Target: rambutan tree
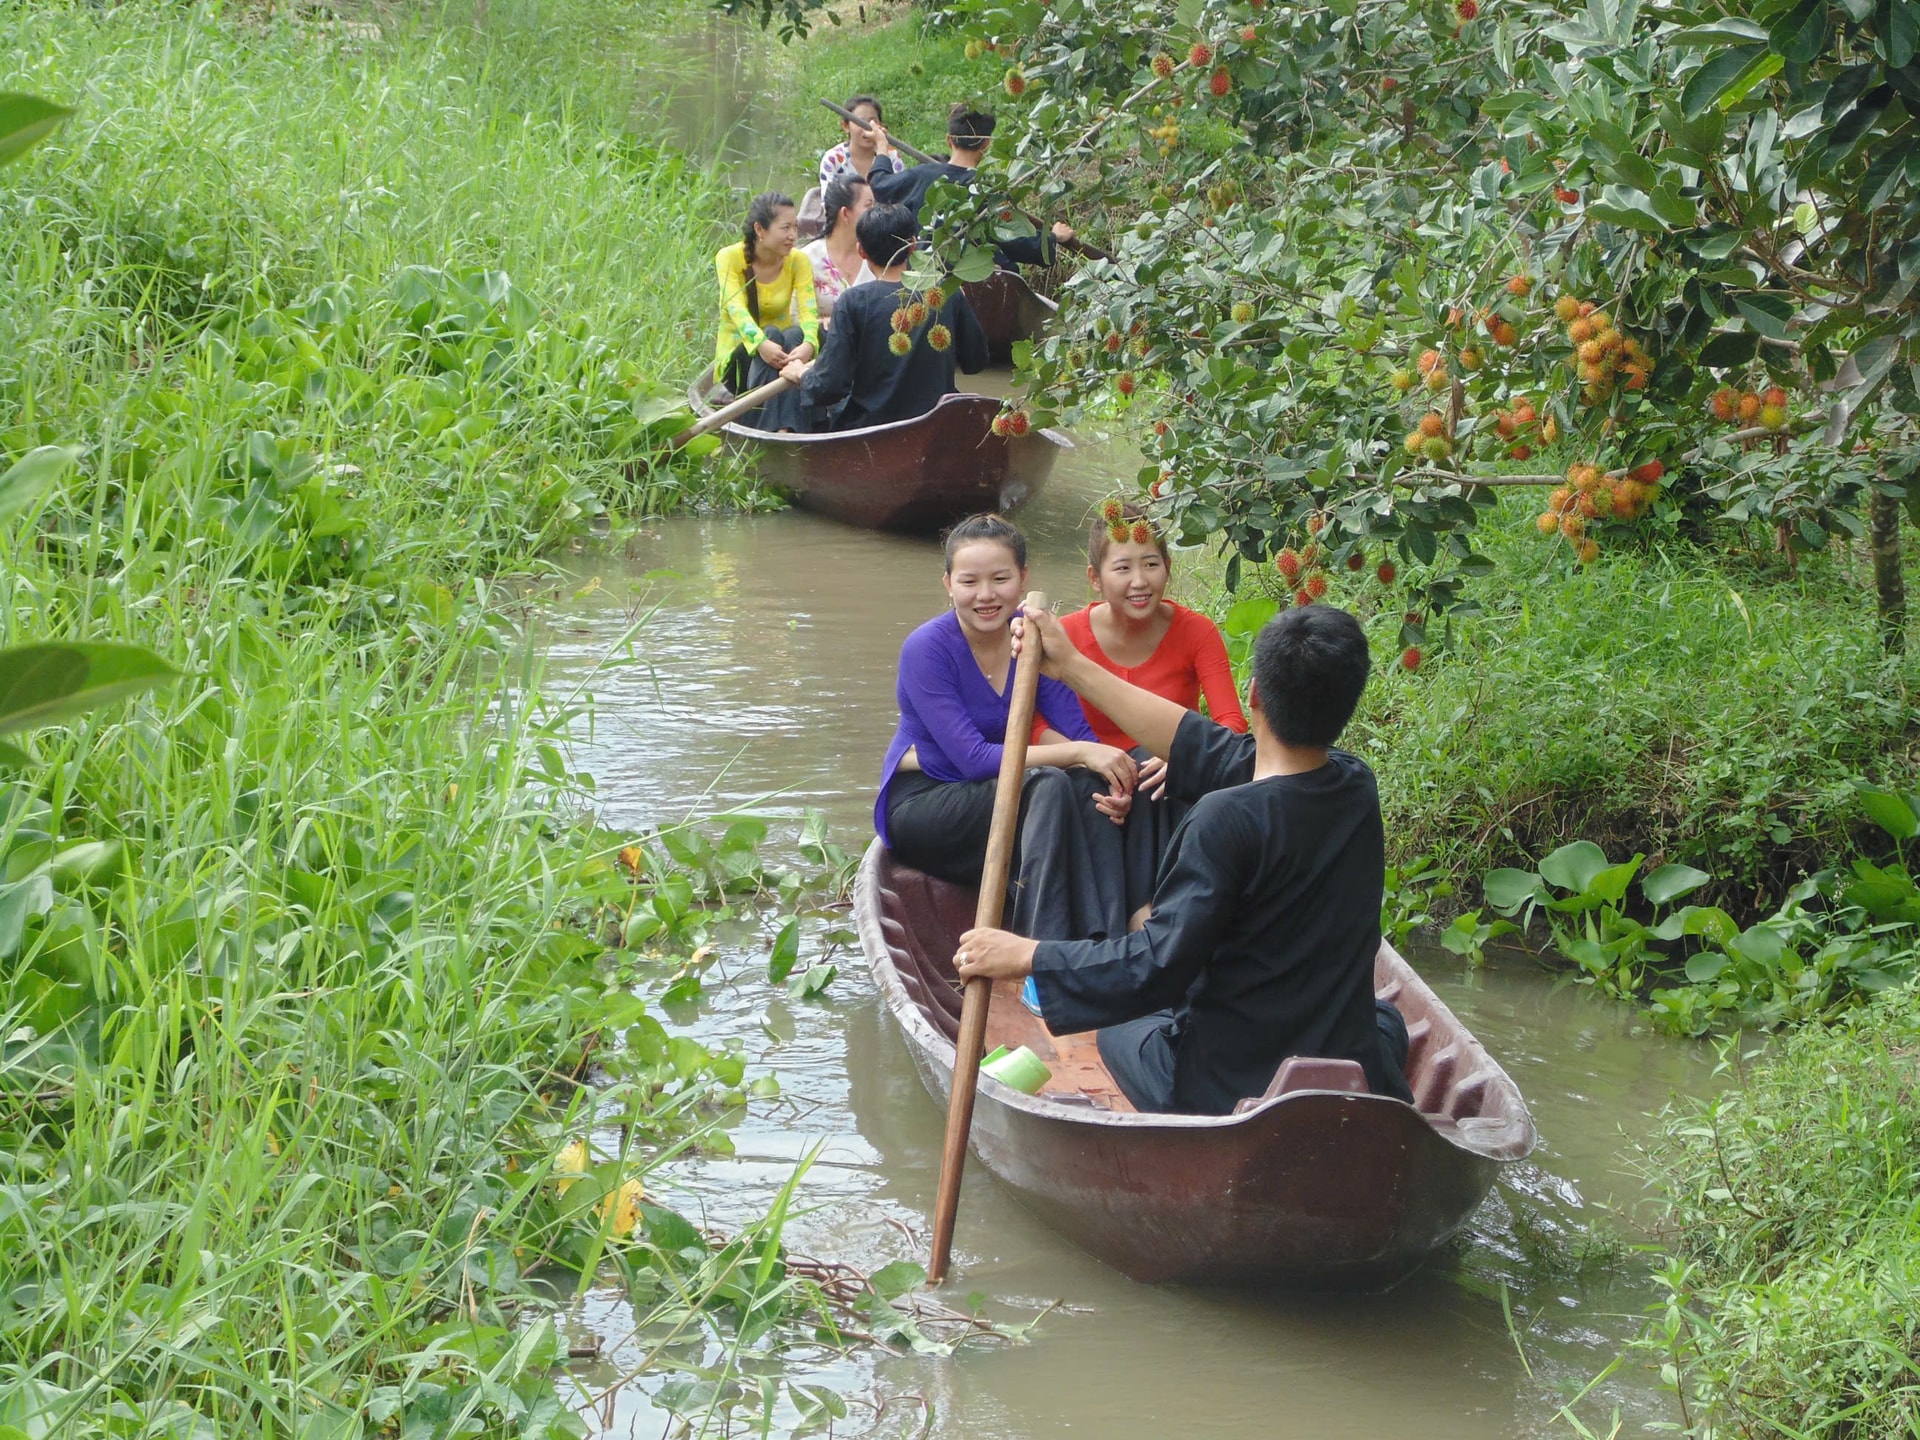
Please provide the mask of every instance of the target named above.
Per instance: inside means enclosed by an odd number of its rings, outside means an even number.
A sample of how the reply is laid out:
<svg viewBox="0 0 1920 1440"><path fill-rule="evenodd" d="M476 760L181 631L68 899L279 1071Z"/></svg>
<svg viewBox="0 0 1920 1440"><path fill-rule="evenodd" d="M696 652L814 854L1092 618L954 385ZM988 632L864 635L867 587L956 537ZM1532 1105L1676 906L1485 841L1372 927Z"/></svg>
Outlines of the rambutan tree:
<svg viewBox="0 0 1920 1440"><path fill-rule="evenodd" d="M1914 463L1920 326L1919 0L1766 0L1642 6L1634 0L1332 0L1320 6L1268 6L1264 0L946 0L936 20L998 43L982 64L1022 75L966 220L940 238L946 263L976 269L993 238L1029 232L1024 215L1069 216L1115 257L1080 267L1066 286L1060 325L1023 355L1036 424L1121 405L1139 414L1153 461L1138 480L1188 539L1218 538L1238 568L1306 554L1312 570L1395 549L1408 562L1407 644L1425 643L1424 621L1469 600L1475 514L1502 487L1539 486L1541 530L1577 564L1627 527L1694 514L1762 525L1790 553L1871 531L1891 642L1899 639L1898 523Z"/></svg>

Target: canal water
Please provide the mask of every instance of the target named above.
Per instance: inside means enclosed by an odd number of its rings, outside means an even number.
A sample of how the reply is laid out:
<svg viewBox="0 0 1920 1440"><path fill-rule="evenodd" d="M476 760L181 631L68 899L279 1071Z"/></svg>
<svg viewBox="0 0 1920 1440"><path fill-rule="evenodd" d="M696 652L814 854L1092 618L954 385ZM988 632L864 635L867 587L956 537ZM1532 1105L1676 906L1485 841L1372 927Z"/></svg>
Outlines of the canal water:
<svg viewBox="0 0 1920 1440"><path fill-rule="evenodd" d="M1670 1095L1710 1084L1706 1052L1653 1035L1628 1008L1605 1002L1519 955L1472 972L1438 949L1414 955L1426 977L1510 1071L1530 1102L1543 1142L1533 1162L1510 1167L1459 1243L1404 1285L1380 1296L1241 1294L1137 1286L1041 1225L977 1165L968 1174L957 1241L954 1295L984 1294L993 1313L1011 1319L1056 1305L1025 1344L968 1348L948 1358L856 1356L810 1374L854 1402L835 1433L1047 1440L1051 1437L1484 1437L1574 1433L1554 1413L1610 1363L1655 1296L1633 1253L1640 1188L1622 1158ZM549 600L546 641L559 689L580 676L595 698L595 720L576 748L609 825L637 830L736 807L768 817L775 861L812 810L849 853L867 843L878 760L894 726L894 666L902 637L943 606L938 546L789 513L730 519L678 518L649 525L613 553L585 560ZM788 1242L803 1252L872 1270L897 1259L923 1260L942 1126L856 952L838 951L839 977L819 1001L794 1001L766 982L760 953L730 956L691 1025L705 1040L736 1036L783 1087L731 1132L736 1155L672 1163L653 1176L661 1199L717 1227L746 1223L764 1212L803 1154L819 1147ZM1138 457L1085 438L1020 518L1034 543L1032 583L1069 605L1085 594L1083 534L1090 512ZM1671 1417L1647 1376L1625 1369L1596 1388L1575 1412L1603 1435L1618 1411L1623 1435ZM623 1299L600 1293L571 1318L608 1346L593 1381L609 1387L642 1357ZM613 1389L594 1413L609 1435L664 1435L670 1423L638 1380Z"/></svg>
<svg viewBox="0 0 1920 1440"><path fill-rule="evenodd" d="M1658 1297L1632 1247L1647 1223L1625 1156L1669 1098L1712 1085L1709 1053L1653 1034L1629 1008L1604 1001L1521 954L1470 971L1443 950L1415 948L1410 958L1516 1079L1536 1118L1542 1146L1531 1162L1509 1167L1456 1244L1386 1295L1251 1294L1135 1285L1037 1222L977 1163L964 1186L950 1299L1012 1322L1046 1312L1026 1343L970 1345L947 1357L858 1353L798 1365L789 1377L833 1388L850 1408L832 1434L979 1440L1243 1440L1354 1440L1415 1435L1445 1440L1578 1434L1558 1412L1611 1364ZM595 699L575 750L609 826L639 830L740 807L771 821L770 864L791 856L807 814L824 815L832 839L855 855L868 842L878 762L894 726L894 666L903 636L944 605L937 545L788 513L729 519L678 518L650 525L606 554L585 557L545 596L543 639L558 692L578 681ZM826 940L843 916L811 925L802 960L833 959L841 974L818 1000L792 1000L765 979L764 953L747 944L726 955L694 1013L674 1017L706 1042L743 1041L757 1072L779 1076L781 1098L757 1102L730 1133L735 1155L674 1160L649 1176L655 1197L718 1229L761 1218L804 1156L815 1156L785 1238L793 1250L873 1271L898 1259L924 1262L944 1118L923 1089L858 955ZM759 37L720 25L672 38L641 62L637 112L666 121L683 148L728 159L746 192L786 177L753 123L770 117ZM1140 464L1132 451L1085 435L1020 519L1032 540L1033 582L1061 606L1084 598L1084 529L1097 502ZM592 1293L568 1317L575 1341L602 1347L599 1362L576 1370L584 1412L604 1435L655 1437L685 1432L661 1405L625 1298L613 1290ZM1638 1435L1674 1417L1647 1371L1625 1366L1592 1388L1572 1412L1596 1435ZM805 129L775 103L774 123ZM795 1418L783 1405L771 1434Z"/></svg>

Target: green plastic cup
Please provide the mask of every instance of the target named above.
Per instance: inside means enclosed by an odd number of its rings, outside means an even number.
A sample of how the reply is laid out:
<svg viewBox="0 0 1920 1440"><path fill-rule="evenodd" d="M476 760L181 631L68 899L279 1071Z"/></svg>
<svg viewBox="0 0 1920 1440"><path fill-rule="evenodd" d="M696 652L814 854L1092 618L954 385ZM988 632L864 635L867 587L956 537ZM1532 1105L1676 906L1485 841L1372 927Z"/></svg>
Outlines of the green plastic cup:
<svg viewBox="0 0 1920 1440"><path fill-rule="evenodd" d="M1003 1045L982 1060L981 1071L1014 1089L1030 1095L1038 1093L1051 1077L1051 1071L1027 1046L1021 1046L1009 1051Z"/></svg>

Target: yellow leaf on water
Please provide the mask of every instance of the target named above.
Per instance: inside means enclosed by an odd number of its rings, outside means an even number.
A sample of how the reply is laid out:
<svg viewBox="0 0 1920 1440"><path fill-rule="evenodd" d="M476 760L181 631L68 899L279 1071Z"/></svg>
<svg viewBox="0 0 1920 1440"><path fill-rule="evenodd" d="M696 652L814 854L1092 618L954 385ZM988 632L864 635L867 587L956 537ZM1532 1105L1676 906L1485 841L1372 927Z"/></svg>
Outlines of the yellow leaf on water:
<svg viewBox="0 0 1920 1440"><path fill-rule="evenodd" d="M586 1175L591 1163L591 1157L586 1141L576 1138L563 1148L556 1159L553 1175L562 1194Z"/></svg>
<svg viewBox="0 0 1920 1440"><path fill-rule="evenodd" d="M617 1194L604 1197L598 1208L602 1218L606 1218L611 1208L610 1232L615 1238L628 1239L634 1234L640 1220L640 1207L645 1194L642 1182L638 1179L629 1179L623 1182Z"/></svg>

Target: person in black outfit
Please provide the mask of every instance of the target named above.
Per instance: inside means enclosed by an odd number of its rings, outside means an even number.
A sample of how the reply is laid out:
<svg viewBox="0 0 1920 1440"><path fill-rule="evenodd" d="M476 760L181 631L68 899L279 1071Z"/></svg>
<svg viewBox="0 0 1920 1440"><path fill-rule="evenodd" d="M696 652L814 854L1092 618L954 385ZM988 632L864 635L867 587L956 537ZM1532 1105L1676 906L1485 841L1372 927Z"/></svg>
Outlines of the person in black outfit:
<svg viewBox="0 0 1920 1440"><path fill-rule="evenodd" d="M811 432L852 429L918 417L932 410L944 395L955 392L956 369L972 374L985 368L989 360L987 339L966 297L955 286L936 312L906 333L911 346L903 356L892 349L894 312L917 297L905 295L902 280L918 235L912 214L904 205L875 205L858 219L855 234L860 251L876 278L843 291L835 305L832 324L817 362L793 362L781 374L798 383L803 427Z"/></svg>
<svg viewBox="0 0 1920 1440"><path fill-rule="evenodd" d="M962 978L1033 975L1046 1022L1057 1034L1099 1028L1099 1051L1120 1088L1139 1110L1221 1115L1268 1087L1282 1061L1294 1055L1356 1060L1374 1093L1411 1101L1404 1075L1408 1033L1396 1009L1374 996L1384 865L1383 827L1374 775L1360 758L1332 747L1357 704L1371 666L1365 637L1354 617L1327 605L1290 609L1268 623L1256 640L1248 705L1252 732L1244 736L1128 684L1079 654L1051 616L1025 617L1021 645L1040 639L1043 672L1063 680L1168 763L1168 791L1195 801L1160 866L1150 915L1142 927L1119 939L1038 942L989 928L968 931L955 958Z"/></svg>
<svg viewBox="0 0 1920 1440"><path fill-rule="evenodd" d="M918 221L930 188L942 179L970 189L989 146L997 119L990 113L974 111L964 104L957 104L951 109L948 123L949 159L943 162L931 161L886 176L874 175L870 181L877 204L906 204ZM1002 269L1014 269L1020 264L1043 266L1053 264L1056 243L1072 242L1076 233L1065 222L1055 222L1048 232L1001 242L996 249L996 263Z"/></svg>

